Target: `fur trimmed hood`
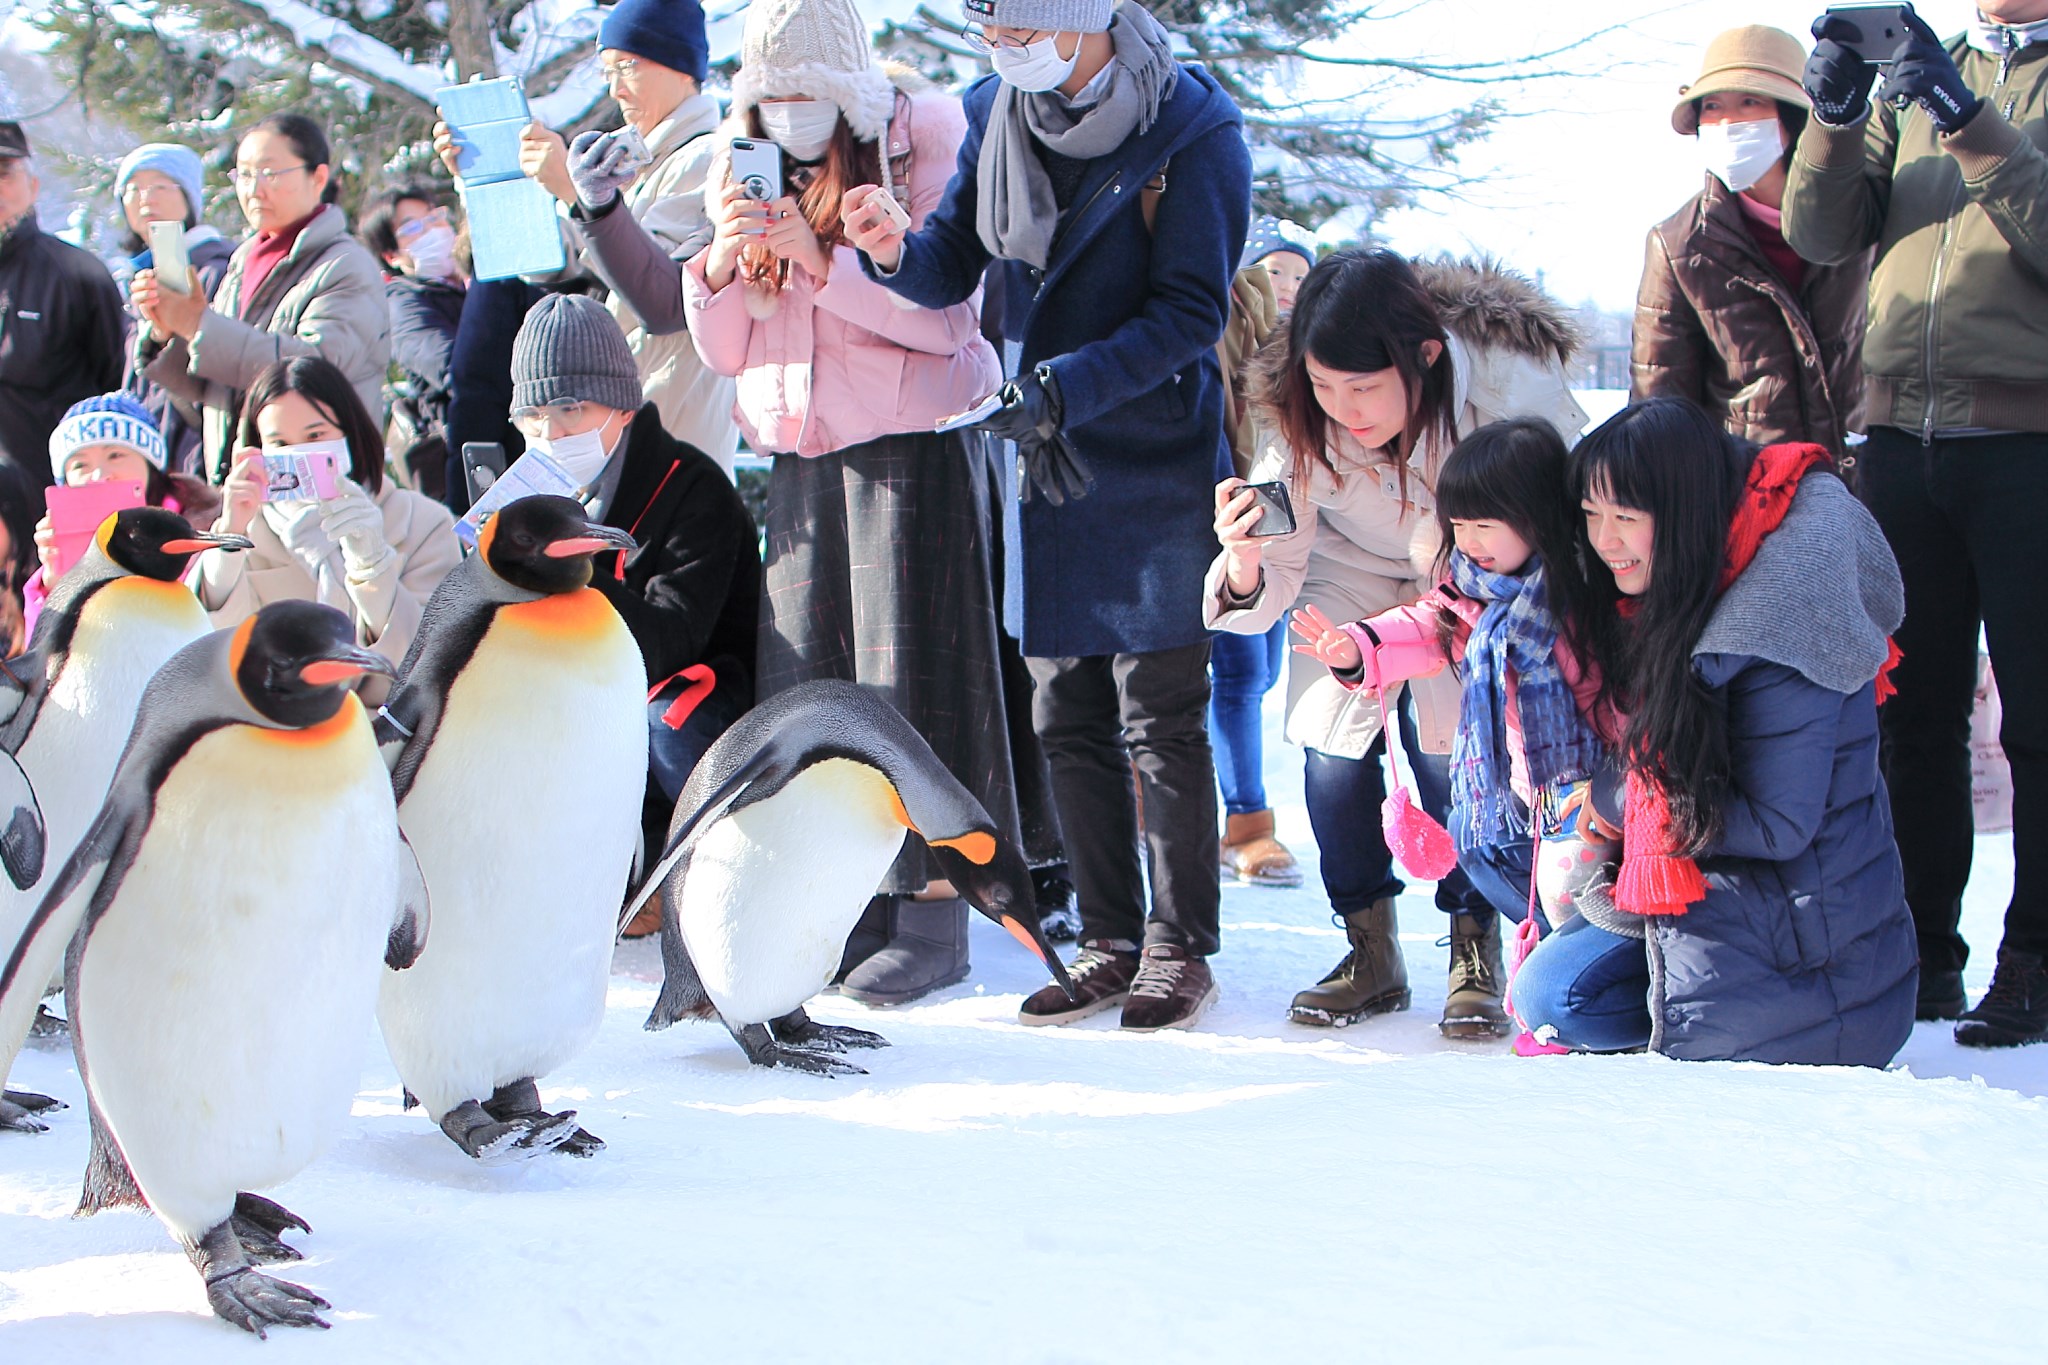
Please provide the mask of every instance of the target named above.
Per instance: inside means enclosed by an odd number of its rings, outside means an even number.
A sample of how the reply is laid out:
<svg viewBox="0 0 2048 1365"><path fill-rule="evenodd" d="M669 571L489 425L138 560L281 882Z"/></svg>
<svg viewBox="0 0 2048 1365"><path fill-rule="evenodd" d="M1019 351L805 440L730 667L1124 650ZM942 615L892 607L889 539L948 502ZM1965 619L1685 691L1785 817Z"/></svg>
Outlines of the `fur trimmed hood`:
<svg viewBox="0 0 2048 1365"><path fill-rule="evenodd" d="M1569 313L1527 276L1506 267L1494 258L1481 256L1475 260L1436 257L1412 261L1414 270L1438 306L1447 329L1479 349L1503 349L1567 366L1583 340Z"/></svg>
<svg viewBox="0 0 2048 1365"><path fill-rule="evenodd" d="M850 72L814 63L791 67L766 69L742 67L734 76L729 118L741 122L763 97L796 95L829 100L838 106L852 132L863 141L877 141L884 135L894 111L897 94L914 95L933 89L933 83L909 66L894 61L872 63L862 71Z"/></svg>

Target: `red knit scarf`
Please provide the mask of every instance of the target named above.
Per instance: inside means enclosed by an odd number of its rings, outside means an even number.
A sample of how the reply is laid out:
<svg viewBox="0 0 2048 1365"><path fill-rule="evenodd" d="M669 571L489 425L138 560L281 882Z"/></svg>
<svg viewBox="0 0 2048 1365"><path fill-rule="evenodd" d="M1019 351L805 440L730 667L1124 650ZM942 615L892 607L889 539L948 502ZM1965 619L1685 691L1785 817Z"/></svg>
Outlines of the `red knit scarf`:
<svg viewBox="0 0 2048 1365"><path fill-rule="evenodd" d="M1613 899L1621 909L1640 915L1679 915L1706 895L1706 883L1694 860L1677 853L1671 834L1669 808L1662 788L1633 765L1627 776L1624 824L1624 857ZM1779 527L1788 512L1800 481L1811 469L1832 469L1832 456L1821 446L1809 444L1783 444L1764 447L1753 462L1729 530L1726 560L1715 593L1724 593L1751 564L1764 538ZM1900 655L1894 643L1875 683L1880 704L1894 692L1888 676Z"/></svg>

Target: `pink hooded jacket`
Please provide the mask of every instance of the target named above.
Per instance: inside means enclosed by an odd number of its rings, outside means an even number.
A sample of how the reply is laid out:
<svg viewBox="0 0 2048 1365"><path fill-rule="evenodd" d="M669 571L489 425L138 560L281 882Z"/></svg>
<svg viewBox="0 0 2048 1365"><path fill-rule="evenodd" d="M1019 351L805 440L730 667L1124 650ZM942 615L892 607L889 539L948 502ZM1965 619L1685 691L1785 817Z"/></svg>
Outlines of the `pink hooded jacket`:
<svg viewBox="0 0 2048 1365"><path fill-rule="evenodd" d="M979 330L978 297L939 311L917 307L865 276L855 249L843 244L836 248L825 284L794 264L778 297L753 293L737 278L715 293L705 279L708 248L684 266L682 284L690 336L708 368L737 378L735 413L751 447L763 453L825 454L893 434L926 431L992 393L1002 381L999 359ZM936 207L951 177L966 126L960 103L946 94L921 93L900 98L887 135L891 160L909 153L908 207L915 230ZM710 184L723 184L725 157L713 165Z"/></svg>
<svg viewBox="0 0 2048 1365"><path fill-rule="evenodd" d="M1445 582L1413 602L1398 606L1369 619L1344 624L1340 628L1357 642L1362 656L1361 669L1356 674L1334 673L1338 682L1350 689L1391 687L1411 679L1434 676L1448 664L1462 662L1465 647L1487 604L1462 595ZM1621 726L1611 712L1598 704L1600 680L1597 670L1582 663L1562 637L1554 646L1557 665L1581 712L1604 742L1612 746L1620 738ZM1516 693L1516 682L1511 670L1504 709L1510 768L1510 788L1526 803L1532 798ZM1437 623L1446 610L1456 618L1448 655Z"/></svg>

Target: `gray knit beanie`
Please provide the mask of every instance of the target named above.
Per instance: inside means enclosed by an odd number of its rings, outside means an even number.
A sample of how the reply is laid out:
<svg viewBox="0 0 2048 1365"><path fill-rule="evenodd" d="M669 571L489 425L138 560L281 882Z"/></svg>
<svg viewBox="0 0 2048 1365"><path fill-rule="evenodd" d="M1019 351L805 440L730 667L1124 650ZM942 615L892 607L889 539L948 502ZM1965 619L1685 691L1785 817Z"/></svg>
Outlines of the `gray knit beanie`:
<svg viewBox="0 0 2048 1365"><path fill-rule="evenodd" d="M969 25L989 24L1022 29L1061 32L1103 32L1110 27L1116 0L962 0L962 12Z"/></svg>
<svg viewBox="0 0 2048 1365"><path fill-rule="evenodd" d="M634 413L642 406L642 387L635 361L620 326L602 304L585 295L551 294L543 297L528 313L515 340L511 365L514 408L535 407L559 400L580 400Z"/></svg>

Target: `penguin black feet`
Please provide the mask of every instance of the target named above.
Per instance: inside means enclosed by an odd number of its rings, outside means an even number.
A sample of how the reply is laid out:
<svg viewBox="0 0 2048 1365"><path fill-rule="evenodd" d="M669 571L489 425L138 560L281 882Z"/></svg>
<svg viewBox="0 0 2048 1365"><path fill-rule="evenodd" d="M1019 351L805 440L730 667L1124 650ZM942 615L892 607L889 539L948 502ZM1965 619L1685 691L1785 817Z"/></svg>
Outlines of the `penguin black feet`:
<svg viewBox="0 0 2048 1365"><path fill-rule="evenodd" d="M819 1052L841 1053L851 1049L878 1049L890 1046L888 1040L876 1033L846 1026L824 1025L813 1020L800 1008L771 1022L767 1025L778 1043Z"/></svg>
<svg viewBox="0 0 2048 1365"><path fill-rule="evenodd" d="M866 1075L865 1069L836 1059L823 1049L778 1042L766 1024L752 1024L735 1028L728 1023L727 1027L753 1064L760 1066L778 1066L823 1076Z"/></svg>
<svg viewBox="0 0 2048 1365"><path fill-rule="evenodd" d="M249 1261L258 1265L283 1263L302 1259L302 1253L296 1248L282 1241L281 1234L290 1228L310 1234L310 1225L297 1215L273 1201L252 1193L238 1193L230 1224Z"/></svg>
<svg viewBox="0 0 2048 1365"><path fill-rule="evenodd" d="M485 1113L502 1122L522 1121L550 1123L574 1117L574 1110L557 1116L541 1109L536 1082L531 1078L526 1078L497 1088L490 1100L483 1102ZM578 1126L572 1134L552 1149L562 1154L582 1158L592 1157L606 1148L604 1141Z"/></svg>
<svg viewBox="0 0 2048 1365"><path fill-rule="evenodd" d="M482 1165L501 1165L537 1156L569 1142L577 1132L574 1110L555 1115L539 1114L502 1121L493 1118L478 1101L468 1100L447 1113L439 1125L447 1136Z"/></svg>
<svg viewBox="0 0 2048 1365"><path fill-rule="evenodd" d="M34 1092L8 1089L0 1099L0 1129L29 1133L46 1131L48 1126L36 1116L67 1107L61 1100Z"/></svg>
<svg viewBox="0 0 2048 1365"><path fill-rule="evenodd" d="M332 1305L305 1287L265 1275L252 1267L231 1218L213 1227L197 1245L188 1248L188 1256L204 1280L209 1304L217 1316L264 1339L269 1326L317 1327L325 1330L331 1325L317 1314ZM238 1196L238 1206L253 1196Z"/></svg>

